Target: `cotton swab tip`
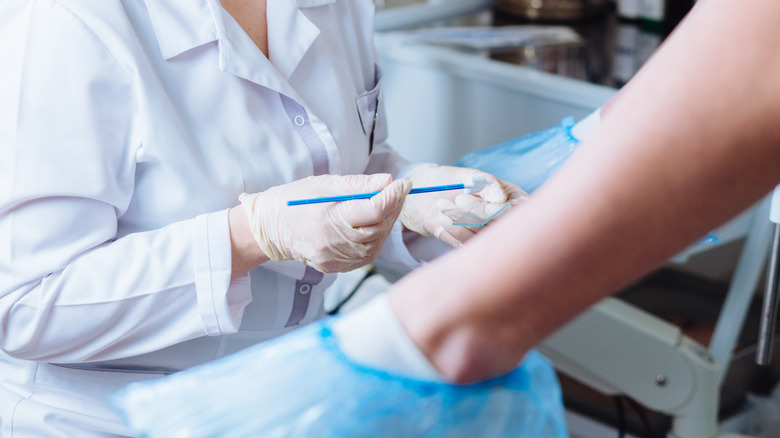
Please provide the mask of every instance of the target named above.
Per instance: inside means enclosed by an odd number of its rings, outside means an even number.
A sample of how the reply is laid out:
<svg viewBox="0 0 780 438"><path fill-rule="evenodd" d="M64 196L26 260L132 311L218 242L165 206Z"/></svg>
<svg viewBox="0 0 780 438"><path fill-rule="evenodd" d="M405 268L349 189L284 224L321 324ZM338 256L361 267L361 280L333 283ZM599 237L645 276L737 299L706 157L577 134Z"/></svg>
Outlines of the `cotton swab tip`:
<svg viewBox="0 0 780 438"><path fill-rule="evenodd" d="M484 189L484 188L493 183L492 181L488 181L484 175L477 175L470 177L468 184L464 184L465 194L474 194L478 193Z"/></svg>

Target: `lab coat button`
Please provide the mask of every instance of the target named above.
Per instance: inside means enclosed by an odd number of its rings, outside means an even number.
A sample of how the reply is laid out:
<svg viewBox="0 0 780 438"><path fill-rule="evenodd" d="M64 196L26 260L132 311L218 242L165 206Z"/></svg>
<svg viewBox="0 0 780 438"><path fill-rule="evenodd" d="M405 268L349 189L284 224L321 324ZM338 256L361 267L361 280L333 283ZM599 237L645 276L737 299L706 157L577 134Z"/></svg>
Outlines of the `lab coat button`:
<svg viewBox="0 0 780 438"><path fill-rule="evenodd" d="M311 285L307 284L304 284L300 286L298 291L299 291L300 294L305 295L309 293L311 289Z"/></svg>
<svg viewBox="0 0 780 438"><path fill-rule="evenodd" d="M296 126L301 127L305 124L305 119L300 115L296 115L294 119L294 122Z"/></svg>

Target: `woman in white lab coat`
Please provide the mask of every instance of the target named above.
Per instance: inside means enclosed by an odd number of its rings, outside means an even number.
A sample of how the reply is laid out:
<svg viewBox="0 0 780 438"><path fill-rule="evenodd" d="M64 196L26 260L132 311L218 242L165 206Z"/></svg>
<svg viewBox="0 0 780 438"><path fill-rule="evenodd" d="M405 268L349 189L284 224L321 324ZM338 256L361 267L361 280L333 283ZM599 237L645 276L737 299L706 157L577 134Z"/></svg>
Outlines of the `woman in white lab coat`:
<svg viewBox="0 0 780 438"><path fill-rule="evenodd" d="M424 235L433 233L453 246L471 234L442 225L431 197L403 204L410 182L393 182L387 175L371 179L331 177L292 183L308 176L386 173L402 175L407 164L385 145L385 122L377 110L379 76L372 44L373 5L368 1L328 0L271 1L250 3L254 9L243 10L235 2L213 0L171 1L10 0L0 6L0 241L0 436L99 436L128 434L105 402L107 396L129 382L156 377L214 359L322 317L323 292L334 278L320 271L345 271L379 258L408 269L419 264L404 248L401 225L392 225L400 213L408 228ZM274 187L279 198L342 190L355 192L381 190L386 205L370 204L376 240L357 243L339 263L328 264L327 248L316 259L263 234L261 217L281 211L278 204L247 202L248 215L238 203L239 194L267 192ZM302 230L317 234L329 206L291 207L275 226L279 235ZM409 174L413 185L461 182L472 171L443 167L425 167ZM503 185L499 198L518 195L517 189ZM288 244L301 245L301 238L288 236Z"/></svg>

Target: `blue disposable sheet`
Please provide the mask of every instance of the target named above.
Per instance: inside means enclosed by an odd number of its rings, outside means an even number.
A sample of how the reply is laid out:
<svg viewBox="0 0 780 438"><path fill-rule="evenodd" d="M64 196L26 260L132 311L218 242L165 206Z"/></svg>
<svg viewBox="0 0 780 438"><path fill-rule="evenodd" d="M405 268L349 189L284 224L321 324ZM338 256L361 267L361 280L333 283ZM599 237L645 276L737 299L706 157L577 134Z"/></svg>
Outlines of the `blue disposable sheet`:
<svg viewBox="0 0 780 438"><path fill-rule="evenodd" d="M531 351L519 367L506 375L472 385L458 385L417 380L364 367L351 361L341 353L330 327L331 320L324 320L286 335L207 364L154 381L134 383L114 396L112 403L135 434L147 437L299 437L303 438L390 437L462 438L519 437L565 438L567 434L559 385L553 367L537 352Z"/></svg>

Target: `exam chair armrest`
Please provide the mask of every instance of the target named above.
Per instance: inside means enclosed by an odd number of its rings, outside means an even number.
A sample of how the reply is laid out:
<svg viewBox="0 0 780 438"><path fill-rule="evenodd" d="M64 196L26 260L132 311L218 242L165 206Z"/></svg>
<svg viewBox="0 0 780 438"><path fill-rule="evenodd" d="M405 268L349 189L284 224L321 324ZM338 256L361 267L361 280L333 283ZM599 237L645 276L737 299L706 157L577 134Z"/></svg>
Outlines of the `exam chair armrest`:
<svg viewBox="0 0 780 438"><path fill-rule="evenodd" d="M718 365L706 349L681 333L677 327L616 298L608 298L597 304L585 313L550 336L539 346L539 350L549 358L557 369L605 394L625 394L651 409L669 414L674 417L672 437L712 437L717 435L717 411L719 396Z"/></svg>

